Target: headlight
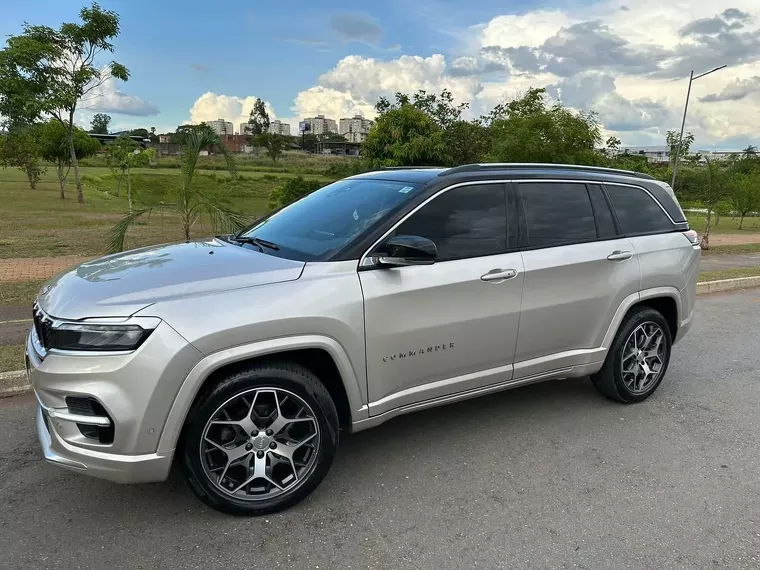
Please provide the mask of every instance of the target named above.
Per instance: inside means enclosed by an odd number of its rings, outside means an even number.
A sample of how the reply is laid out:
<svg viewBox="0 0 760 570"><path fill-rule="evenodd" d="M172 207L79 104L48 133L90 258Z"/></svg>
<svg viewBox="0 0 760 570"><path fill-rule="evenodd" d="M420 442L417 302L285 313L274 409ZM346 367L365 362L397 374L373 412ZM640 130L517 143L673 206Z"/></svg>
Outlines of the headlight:
<svg viewBox="0 0 760 570"><path fill-rule="evenodd" d="M51 349L89 351L128 351L137 349L150 335L155 327L145 328L139 324L99 324L83 322L79 323L71 322L57 322L52 326L46 348Z"/></svg>

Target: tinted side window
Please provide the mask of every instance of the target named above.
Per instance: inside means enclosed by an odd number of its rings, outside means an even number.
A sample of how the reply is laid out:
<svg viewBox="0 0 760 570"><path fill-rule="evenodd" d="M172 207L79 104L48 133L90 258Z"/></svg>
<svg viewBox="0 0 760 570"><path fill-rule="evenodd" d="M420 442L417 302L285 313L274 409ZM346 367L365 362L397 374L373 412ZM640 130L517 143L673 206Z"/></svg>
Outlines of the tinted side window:
<svg viewBox="0 0 760 570"><path fill-rule="evenodd" d="M609 206L602 189L601 185L588 185L596 218L598 235L601 238L606 238L615 237L617 233Z"/></svg>
<svg viewBox="0 0 760 570"><path fill-rule="evenodd" d="M531 247L544 247L584 241L596 239L597 235L593 212L585 184L554 182L545 183L519 183L518 188L523 204L527 234L524 245Z"/></svg>
<svg viewBox="0 0 760 570"><path fill-rule="evenodd" d="M506 250L507 221L506 216L506 186L502 184L466 185L447 191L432 200L399 226L395 231L395 235L413 235L425 237L433 241L438 248L438 260L447 260L481 256L501 253Z"/></svg>
<svg viewBox="0 0 760 570"><path fill-rule="evenodd" d="M650 195L638 188L626 186L619 186L607 185L606 189L616 213L623 234L635 234L652 233L660 231L672 231L673 226L668 217Z"/></svg>

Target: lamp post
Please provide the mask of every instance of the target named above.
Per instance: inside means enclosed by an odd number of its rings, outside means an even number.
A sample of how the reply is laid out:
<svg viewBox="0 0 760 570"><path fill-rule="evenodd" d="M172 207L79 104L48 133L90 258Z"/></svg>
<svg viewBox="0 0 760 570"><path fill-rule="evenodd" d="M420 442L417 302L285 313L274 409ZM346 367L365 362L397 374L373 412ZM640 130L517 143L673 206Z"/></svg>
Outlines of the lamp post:
<svg viewBox="0 0 760 570"><path fill-rule="evenodd" d="M694 76L694 70L691 71L682 121L682 122L674 164L671 186L675 190L675 182L678 164L680 156L685 125L686 116L688 108L690 94L692 82L695 80L727 67L727 65L723 65L696 76Z"/></svg>

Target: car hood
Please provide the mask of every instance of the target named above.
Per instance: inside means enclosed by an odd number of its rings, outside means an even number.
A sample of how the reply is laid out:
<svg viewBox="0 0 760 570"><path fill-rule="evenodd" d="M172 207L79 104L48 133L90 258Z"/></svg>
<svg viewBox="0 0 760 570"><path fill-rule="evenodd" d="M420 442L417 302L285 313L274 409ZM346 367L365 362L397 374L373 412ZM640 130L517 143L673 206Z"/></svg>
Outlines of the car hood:
<svg viewBox="0 0 760 570"><path fill-rule="evenodd" d="M296 280L300 277L305 263L276 257L216 239L150 247L95 259L72 268L51 279L43 286L38 302L42 309L54 317L68 319L79 319L91 317L125 317L159 301L267 284Z"/></svg>

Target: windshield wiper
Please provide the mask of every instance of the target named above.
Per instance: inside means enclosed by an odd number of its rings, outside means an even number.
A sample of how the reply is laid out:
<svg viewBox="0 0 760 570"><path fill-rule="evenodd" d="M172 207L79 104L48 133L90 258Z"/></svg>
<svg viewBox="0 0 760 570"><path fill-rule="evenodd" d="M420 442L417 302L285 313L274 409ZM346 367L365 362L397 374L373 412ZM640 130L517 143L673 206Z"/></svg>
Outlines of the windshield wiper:
<svg viewBox="0 0 760 570"><path fill-rule="evenodd" d="M257 237L239 236L233 236L231 239L238 242L251 244L257 246L262 252L264 247L276 251L280 249L278 245L274 243Z"/></svg>

